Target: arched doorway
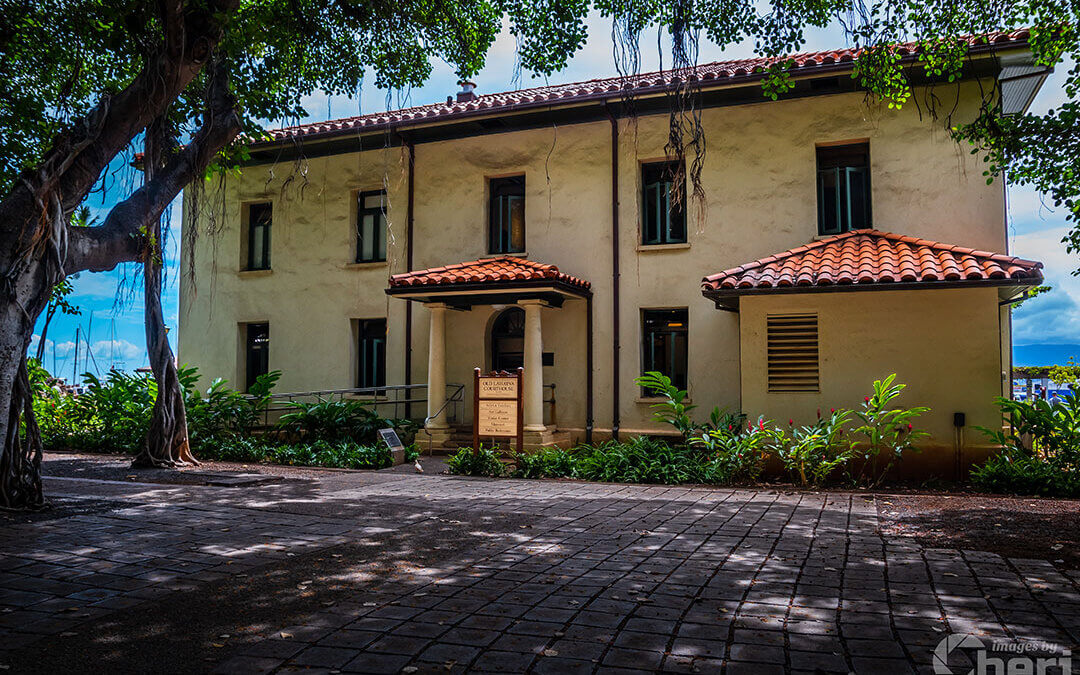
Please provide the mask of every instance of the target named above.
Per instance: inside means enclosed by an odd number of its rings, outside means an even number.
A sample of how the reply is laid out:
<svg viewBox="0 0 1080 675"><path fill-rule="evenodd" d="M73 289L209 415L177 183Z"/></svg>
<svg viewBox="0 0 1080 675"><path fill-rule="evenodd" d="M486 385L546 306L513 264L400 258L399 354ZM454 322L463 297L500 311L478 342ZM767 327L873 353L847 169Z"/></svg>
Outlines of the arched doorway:
<svg viewBox="0 0 1080 675"><path fill-rule="evenodd" d="M524 344L525 312L521 308L513 307L500 312L491 326L491 361L492 369L497 371L501 370L512 371L524 365Z"/></svg>

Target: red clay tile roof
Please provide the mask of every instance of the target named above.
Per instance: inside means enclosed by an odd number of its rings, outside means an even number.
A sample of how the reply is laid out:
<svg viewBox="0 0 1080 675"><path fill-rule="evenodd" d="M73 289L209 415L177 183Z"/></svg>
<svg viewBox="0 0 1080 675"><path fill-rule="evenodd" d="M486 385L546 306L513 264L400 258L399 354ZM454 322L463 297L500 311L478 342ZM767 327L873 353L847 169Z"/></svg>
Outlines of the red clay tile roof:
<svg viewBox="0 0 1080 675"><path fill-rule="evenodd" d="M806 287L809 291L821 287L845 285L913 284L923 282L979 282L1016 280L1020 286L1041 281L1042 263L1004 255L869 229L862 229L830 237L705 277L702 282L703 293L733 295L746 291Z"/></svg>
<svg viewBox="0 0 1080 675"><path fill-rule="evenodd" d="M548 106L619 97L623 89L638 95L670 90L679 80L679 73L671 70L636 75L628 78L614 77L482 95L471 101L431 104L322 122L309 123L268 131L273 141L302 137L337 134L359 130L372 130L431 121L509 112L531 107ZM765 71L774 64L790 61L793 75L852 70L859 52L856 48L803 53L780 57L762 57L709 63L697 66L690 79L700 81L704 87L727 85L761 79ZM971 52L987 51L1003 47L1020 47L1026 45L1031 31L1023 29L966 38ZM897 51L901 57L914 58L918 48L915 43L898 46Z"/></svg>
<svg viewBox="0 0 1080 675"><path fill-rule="evenodd" d="M590 288L589 282L561 272L555 265L546 264L512 256L501 256L394 275L390 279L390 288L413 287L450 286L466 284L480 284L506 282L537 281L547 280L553 283L558 282L585 290Z"/></svg>

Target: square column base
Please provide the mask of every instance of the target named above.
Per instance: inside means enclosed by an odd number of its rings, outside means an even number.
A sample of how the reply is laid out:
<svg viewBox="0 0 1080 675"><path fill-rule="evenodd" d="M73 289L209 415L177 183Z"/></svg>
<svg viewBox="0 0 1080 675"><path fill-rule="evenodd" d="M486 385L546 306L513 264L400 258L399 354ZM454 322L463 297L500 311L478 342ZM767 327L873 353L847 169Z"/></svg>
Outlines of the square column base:
<svg viewBox="0 0 1080 675"><path fill-rule="evenodd" d="M558 445L568 450L569 435L565 433L559 433L554 425L549 425L542 431L525 430L523 433L523 445L526 450L538 449Z"/></svg>

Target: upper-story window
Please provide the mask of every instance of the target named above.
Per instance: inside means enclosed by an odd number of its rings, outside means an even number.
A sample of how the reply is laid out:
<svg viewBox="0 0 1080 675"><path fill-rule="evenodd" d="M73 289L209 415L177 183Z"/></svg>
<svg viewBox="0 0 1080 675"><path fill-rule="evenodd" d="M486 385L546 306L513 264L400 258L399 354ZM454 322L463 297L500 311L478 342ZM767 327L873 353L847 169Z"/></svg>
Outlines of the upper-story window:
<svg viewBox="0 0 1080 675"><path fill-rule="evenodd" d="M360 263L373 262L384 262L386 258L386 196L384 191L360 192L357 198L357 239L356 262Z"/></svg>
<svg viewBox="0 0 1080 675"><path fill-rule="evenodd" d="M490 180L489 233L489 254L521 253L525 251L525 176L495 178Z"/></svg>
<svg viewBox="0 0 1080 675"><path fill-rule="evenodd" d="M247 270L266 270L270 269L272 210L271 202L248 205L248 241Z"/></svg>
<svg viewBox="0 0 1080 675"><path fill-rule="evenodd" d="M831 235L871 226L870 171L868 142L848 145L817 147L818 235Z"/></svg>
<svg viewBox="0 0 1080 675"><path fill-rule="evenodd" d="M683 175L680 162L660 162L642 164L642 244L647 245L678 244L687 242L685 211L685 181L680 179Z"/></svg>

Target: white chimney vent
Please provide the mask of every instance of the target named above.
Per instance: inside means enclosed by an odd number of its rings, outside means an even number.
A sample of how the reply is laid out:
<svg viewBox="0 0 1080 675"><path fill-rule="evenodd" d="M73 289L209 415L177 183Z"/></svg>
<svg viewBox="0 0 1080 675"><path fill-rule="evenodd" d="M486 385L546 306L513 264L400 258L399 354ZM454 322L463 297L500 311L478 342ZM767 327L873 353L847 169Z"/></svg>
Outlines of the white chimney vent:
<svg viewBox="0 0 1080 675"><path fill-rule="evenodd" d="M466 80L458 81L458 83L463 89L457 93L457 102L466 102L471 101L477 98L475 91L476 83Z"/></svg>

